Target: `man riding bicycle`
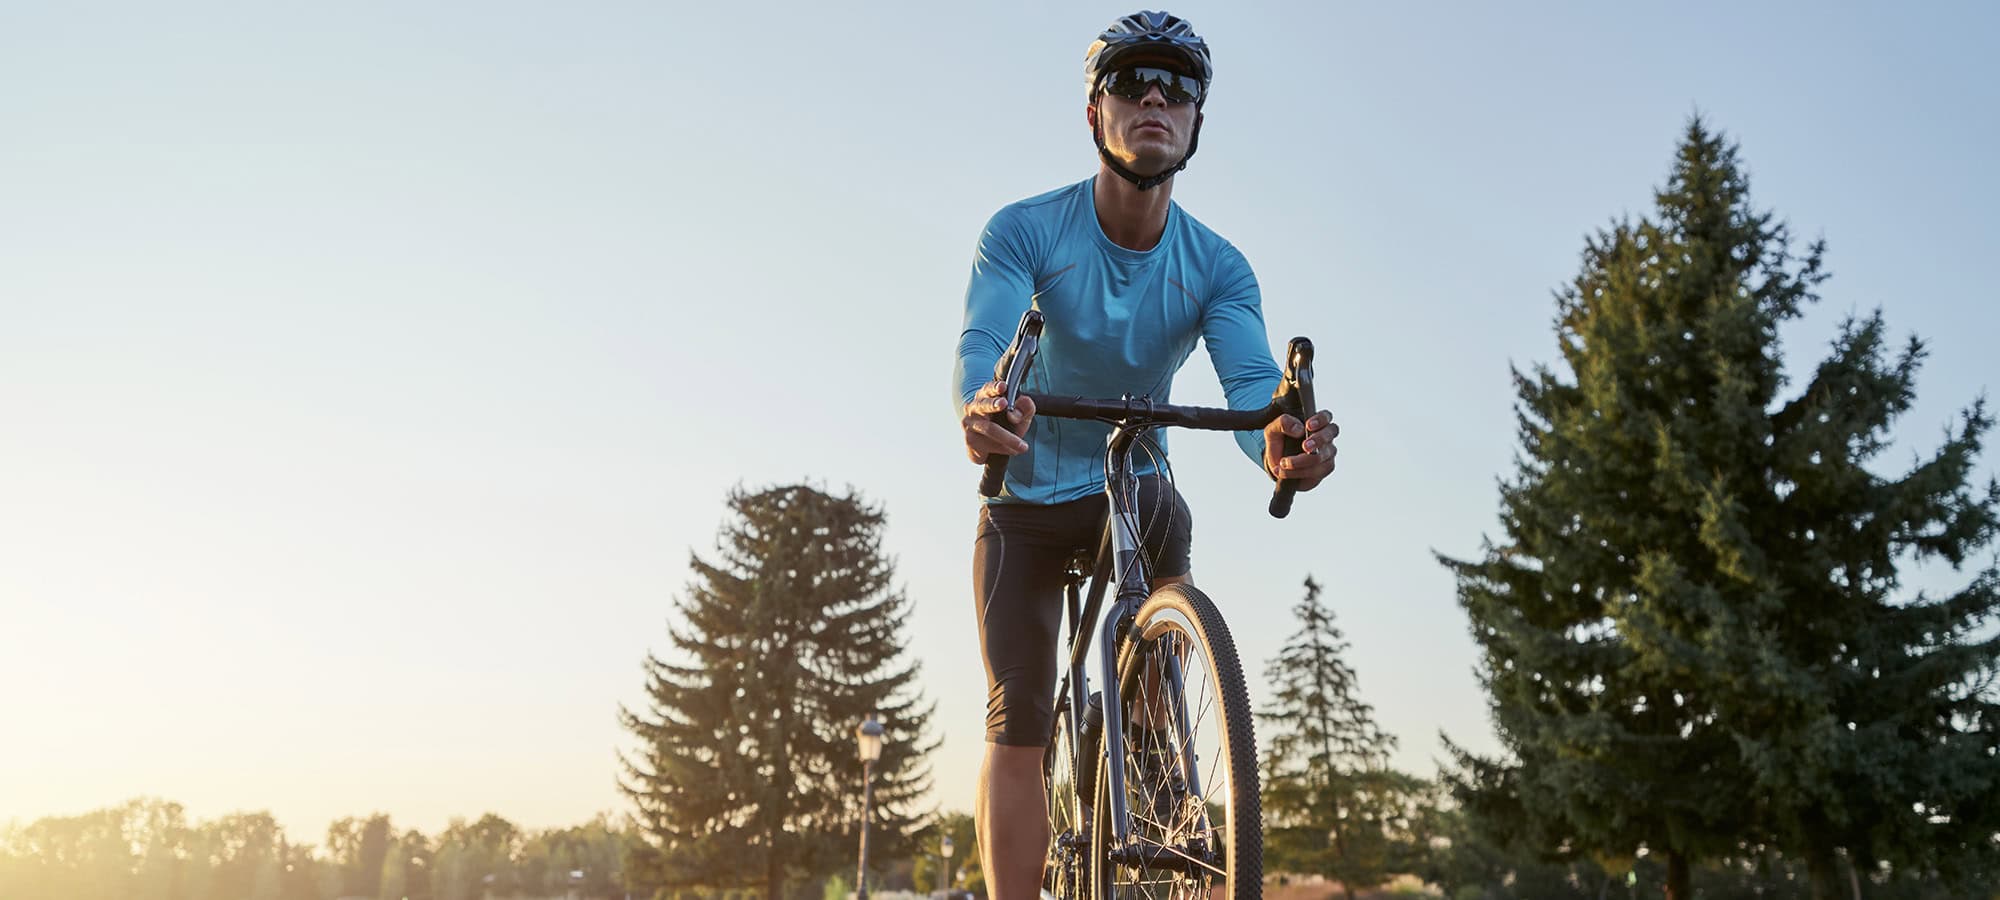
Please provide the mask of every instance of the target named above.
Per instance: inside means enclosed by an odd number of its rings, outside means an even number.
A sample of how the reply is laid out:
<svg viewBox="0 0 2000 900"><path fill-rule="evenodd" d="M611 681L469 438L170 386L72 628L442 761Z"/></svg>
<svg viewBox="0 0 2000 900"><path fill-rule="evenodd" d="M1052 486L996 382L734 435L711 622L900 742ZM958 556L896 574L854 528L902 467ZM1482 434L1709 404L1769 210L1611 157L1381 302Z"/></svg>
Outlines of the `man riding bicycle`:
<svg viewBox="0 0 2000 900"><path fill-rule="evenodd" d="M1238 250L1171 201L1174 179L1195 151L1212 72L1211 51L1185 20L1166 13L1144 11L1116 20L1087 50L1087 121L1099 153L1099 171L1090 179L1003 207L979 237L954 375L967 454L978 464L990 454L1012 455L1002 494L982 506L974 554L974 593L989 687L986 741L975 814L987 884L994 900L1037 898L1048 835L1041 764L1052 726L1064 573L1073 555L1095 549L1105 511L1103 454L1110 426L1085 421L1050 421L1036 427L1033 402L1024 396L1010 411L1001 382L988 380L1025 310L1041 309L1046 323L1027 389L1088 396L1147 396L1162 402L1198 339L1205 344L1231 409L1265 407L1280 379L1266 334L1256 278ZM1259 433L1237 432L1238 444L1273 478L1295 479L1298 490L1310 490L1334 469L1338 428L1322 409L1303 422L1288 414ZM1163 476L1159 459L1141 457L1139 507L1155 587L1189 580L1191 529L1186 504ZM1301 453L1284 455L1285 437L1303 440Z"/></svg>

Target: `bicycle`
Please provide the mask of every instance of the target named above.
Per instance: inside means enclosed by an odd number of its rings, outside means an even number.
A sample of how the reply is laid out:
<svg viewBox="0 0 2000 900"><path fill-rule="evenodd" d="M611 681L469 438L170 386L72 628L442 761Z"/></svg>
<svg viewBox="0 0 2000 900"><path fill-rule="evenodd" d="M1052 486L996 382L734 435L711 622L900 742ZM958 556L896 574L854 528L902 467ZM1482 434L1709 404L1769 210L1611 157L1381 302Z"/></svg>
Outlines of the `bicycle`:
<svg viewBox="0 0 2000 900"><path fill-rule="evenodd" d="M1056 723L1043 762L1051 838L1042 887L1058 900L1122 900L1159 897L1252 900L1262 895L1262 831L1255 737L1244 675L1226 624L1211 599L1190 584L1172 584L1150 592L1150 563L1142 547L1132 449L1152 429L1173 426L1204 430L1260 430L1284 413L1304 419L1313 410L1311 341L1295 337L1288 347L1286 371L1270 405L1258 411L1168 405L1141 398L1098 400L1030 393L1038 417L1103 421L1113 426L1106 453L1108 510L1098 550L1072 559L1065 588L1068 658L1056 697ZM1030 309L995 369L1011 410L1038 346L1043 317ZM989 453L981 493L998 495L1008 457ZM1085 667L1091 632L1096 629L1102 691L1092 695ZM1295 483L1279 481L1269 511L1282 519L1290 509ZM1097 618L1112 583L1117 591L1100 629ZM1286 439L1285 455L1300 453L1298 439Z"/></svg>

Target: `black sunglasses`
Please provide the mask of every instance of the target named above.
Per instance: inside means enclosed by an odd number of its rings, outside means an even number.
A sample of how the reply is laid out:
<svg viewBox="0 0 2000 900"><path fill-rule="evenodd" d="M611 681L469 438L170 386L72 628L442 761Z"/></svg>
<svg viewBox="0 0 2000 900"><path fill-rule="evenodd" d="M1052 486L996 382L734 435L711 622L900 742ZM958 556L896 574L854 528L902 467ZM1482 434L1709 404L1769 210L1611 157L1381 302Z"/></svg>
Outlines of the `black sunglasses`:
<svg viewBox="0 0 2000 900"><path fill-rule="evenodd" d="M1199 101L1203 94L1204 86L1199 79L1162 68L1143 66L1132 66L1115 70L1107 75L1102 84L1102 90L1113 95L1132 100L1142 100L1152 87L1157 85L1168 102L1177 104Z"/></svg>

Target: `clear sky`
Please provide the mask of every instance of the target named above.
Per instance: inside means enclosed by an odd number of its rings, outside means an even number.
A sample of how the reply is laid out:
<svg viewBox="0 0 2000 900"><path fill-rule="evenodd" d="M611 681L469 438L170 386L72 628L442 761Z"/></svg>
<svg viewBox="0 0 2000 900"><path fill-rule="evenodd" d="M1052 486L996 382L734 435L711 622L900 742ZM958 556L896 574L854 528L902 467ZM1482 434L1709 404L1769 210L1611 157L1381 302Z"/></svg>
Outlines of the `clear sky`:
<svg viewBox="0 0 2000 900"><path fill-rule="evenodd" d="M996 207L1092 174L1080 69L1083 47L1126 6L1103 3L11 4L0 8L0 824L161 795L201 817L268 808L300 839L317 840L331 818L380 811L426 831L489 810L536 828L626 808L614 787L617 705L634 702L692 553L712 547L728 488L806 480L883 504L942 748L934 761L939 806L969 809L985 698L967 583L976 473L959 450L949 380L974 237ZM1473 748L1493 748L1464 617L1432 552L1476 554L1514 448L1508 366L1553 358L1551 291L1573 276L1586 233L1647 208L1695 111L1741 143L1756 202L1831 246L1825 300L1785 335L1795 371L1804 371L1844 315L1882 306L1893 329L1929 339L1932 354L1891 464L1929 450L1958 409L1997 383L1993 147L2000 142L2000 16L1990 4L1512 4L1205 3L1179 8L1214 45L1217 74L1199 151L1174 198L1241 248L1260 274L1271 338L1315 337L1321 398L1343 425L1339 474L1280 523L1266 517L1264 477L1221 436L1176 439L1176 471L1195 511L1195 575L1225 606L1252 672L1279 650L1308 572L1326 584L1366 698L1401 741L1400 765L1430 773L1442 731ZM1200 353L1175 385L1181 402L1220 400Z"/></svg>

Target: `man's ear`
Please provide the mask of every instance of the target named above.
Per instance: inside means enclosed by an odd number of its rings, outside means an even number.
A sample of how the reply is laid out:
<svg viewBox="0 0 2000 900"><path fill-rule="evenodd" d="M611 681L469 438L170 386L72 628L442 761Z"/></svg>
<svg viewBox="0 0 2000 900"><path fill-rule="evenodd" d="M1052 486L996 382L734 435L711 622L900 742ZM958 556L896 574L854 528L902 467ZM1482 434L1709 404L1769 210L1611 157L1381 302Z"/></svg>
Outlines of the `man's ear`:
<svg viewBox="0 0 2000 900"><path fill-rule="evenodd" d="M1086 120L1089 125L1094 131L1098 126L1096 105L1094 99L1086 104Z"/></svg>

